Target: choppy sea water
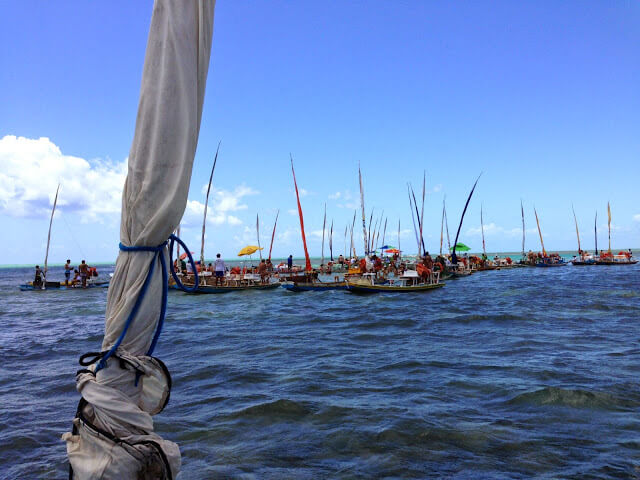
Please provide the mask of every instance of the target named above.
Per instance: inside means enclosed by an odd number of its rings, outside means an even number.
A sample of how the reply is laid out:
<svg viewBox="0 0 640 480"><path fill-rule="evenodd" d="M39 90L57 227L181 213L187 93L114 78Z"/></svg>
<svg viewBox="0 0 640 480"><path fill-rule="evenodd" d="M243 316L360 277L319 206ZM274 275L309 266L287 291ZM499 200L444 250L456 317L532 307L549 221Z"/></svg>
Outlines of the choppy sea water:
<svg viewBox="0 0 640 480"><path fill-rule="evenodd" d="M359 296L337 291L292 294L283 290L194 296L170 293L168 319L156 353L169 367L174 381L170 404L155 420L158 433L180 444L183 457L182 479L229 478L400 478L640 478L640 267L595 267L529 268L484 272L449 282L443 289L419 294ZM31 279L31 269L0 269L0 478L64 479L67 471L65 447L59 436L69 430L79 397L73 381L79 354L99 349L103 333L106 289L60 292L19 292L17 284Z"/></svg>

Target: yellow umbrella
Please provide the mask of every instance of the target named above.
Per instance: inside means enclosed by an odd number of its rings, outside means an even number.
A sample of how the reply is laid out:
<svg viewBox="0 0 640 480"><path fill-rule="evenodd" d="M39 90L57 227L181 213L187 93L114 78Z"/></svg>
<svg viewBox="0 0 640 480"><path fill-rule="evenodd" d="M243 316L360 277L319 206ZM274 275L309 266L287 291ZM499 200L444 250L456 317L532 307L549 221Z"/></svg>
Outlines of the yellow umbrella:
<svg viewBox="0 0 640 480"><path fill-rule="evenodd" d="M257 251L259 250L263 250L263 248L257 246L249 245L240 250L240 251L237 256L251 255Z"/></svg>

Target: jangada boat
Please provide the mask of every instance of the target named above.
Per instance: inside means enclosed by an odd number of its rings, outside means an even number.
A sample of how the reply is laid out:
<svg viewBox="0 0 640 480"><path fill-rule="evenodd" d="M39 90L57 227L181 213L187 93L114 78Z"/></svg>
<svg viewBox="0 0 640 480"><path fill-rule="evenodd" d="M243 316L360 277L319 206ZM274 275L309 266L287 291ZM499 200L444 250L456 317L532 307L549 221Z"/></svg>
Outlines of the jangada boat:
<svg viewBox="0 0 640 480"><path fill-rule="evenodd" d="M51 281L46 281L44 287L41 285L34 286L32 281L25 284L21 284L19 287L21 291L36 291L59 290L81 290L93 288L109 288L109 280L105 281L88 281L85 289L78 283L73 283L65 284L65 282Z"/></svg>
<svg viewBox="0 0 640 480"><path fill-rule="evenodd" d="M316 291L343 290L347 289L345 281L324 282L318 280L311 282L306 282L286 281L281 283L280 285L287 290L293 292Z"/></svg>
<svg viewBox="0 0 640 480"><path fill-rule="evenodd" d="M375 274L365 274L360 277L354 278L346 279L346 289L351 292L364 294L388 292L422 292L437 289L442 287L446 284L439 282L439 272L431 274L428 282L421 282L421 278L415 271L409 270L404 273L403 276L393 279L384 279L381 284L376 278Z"/></svg>
<svg viewBox="0 0 640 480"><path fill-rule="evenodd" d="M624 252L620 251L616 256L609 252L602 252L598 258L595 262L596 265L633 265L637 263L637 260L632 260L632 255L628 252Z"/></svg>
<svg viewBox="0 0 640 480"><path fill-rule="evenodd" d="M552 255L550 256L544 256L539 258L535 264L536 267L557 267L566 266L567 262L558 255Z"/></svg>
<svg viewBox="0 0 640 480"><path fill-rule="evenodd" d="M211 277L210 272L203 272L198 275L201 276L198 287L195 291L189 293L194 294L217 294L228 293L236 291L263 290L272 290L277 288L281 285L277 282L271 283L261 283L260 275L251 274L227 275L224 284L220 284L216 285L212 279L206 277ZM181 282L188 288L193 288L194 284L193 277L189 277ZM169 289L180 290L171 277L169 281Z"/></svg>

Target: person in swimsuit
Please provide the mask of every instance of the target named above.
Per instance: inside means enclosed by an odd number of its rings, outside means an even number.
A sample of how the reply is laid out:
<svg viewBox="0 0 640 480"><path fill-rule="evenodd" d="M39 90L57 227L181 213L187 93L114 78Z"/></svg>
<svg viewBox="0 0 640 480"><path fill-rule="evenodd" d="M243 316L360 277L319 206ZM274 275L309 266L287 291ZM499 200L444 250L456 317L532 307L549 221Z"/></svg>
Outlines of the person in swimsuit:
<svg viewBox="0 0 640 480"><path fill-rule="evenodd" d="M215 267L215 277L216 285L223 284L224 280L225 272L226 269L224 261L221 259L221 255L219 252L216 257L215 264L214 269Z"/></svg>
<svg viewBox="0 0 640 480"><path fill-rule="evenodd" d="M64 266L65 272L64 270L65 280L65 286L69 286L70 277L72 272L73 268L70 264L70 259L67 259L66 263Z"/></svg>
<svg viewBox="0 0 640 480"><path fill-rule="evenodd" d="M87 264L86 265L85 260L82 260L81 264L79 265L78 270L80 275L82 288L87 288L87 279L89 272L89 268Z"/></svg>

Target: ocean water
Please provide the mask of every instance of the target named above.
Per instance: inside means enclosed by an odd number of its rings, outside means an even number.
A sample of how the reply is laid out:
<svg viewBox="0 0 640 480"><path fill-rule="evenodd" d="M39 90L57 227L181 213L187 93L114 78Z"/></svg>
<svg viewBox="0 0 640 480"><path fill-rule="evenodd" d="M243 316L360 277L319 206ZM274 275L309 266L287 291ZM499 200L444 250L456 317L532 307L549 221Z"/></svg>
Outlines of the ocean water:
<svg viewBox="0 0 640 480"><path fill-rule="evenodd" d="M449 282L443 289L421 294L359 296L338 291L294 294L283 290L192 296L173 291L169 298L168 318L156 354L166 362L174 378L170 404L155 419L156 431L179 444L183 455L182 479L233 478L244 479L475 478L640 478L640 270L639 266L528 268L484 272ZM79 397L74 380L79 354L100 348L107 290L19 292L17 284L31 279L31 269L0 269L0 479L66 479L66 451L59 435L69 430Z"/></svg>

